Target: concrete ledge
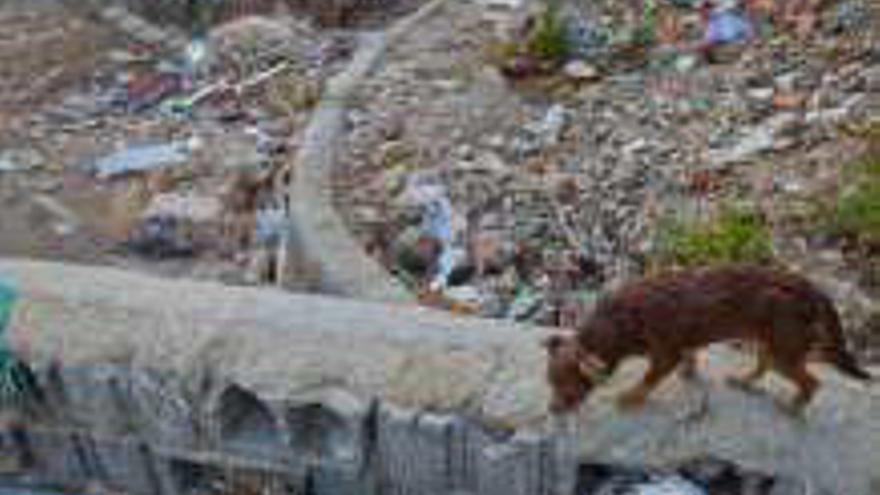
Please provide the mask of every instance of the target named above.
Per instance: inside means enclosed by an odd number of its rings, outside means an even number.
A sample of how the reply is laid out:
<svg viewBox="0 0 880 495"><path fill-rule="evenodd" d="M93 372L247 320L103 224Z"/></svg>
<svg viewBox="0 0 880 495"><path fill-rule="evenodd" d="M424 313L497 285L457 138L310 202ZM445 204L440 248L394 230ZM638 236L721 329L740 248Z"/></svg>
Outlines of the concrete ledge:
<svg viewBox="0 0 880 495"><path fill-rule="evenodd" d="M18 282L24 298L16 310L15 339L23 343L32 360L44 362L54 358L72 367L109 365L161 370L189 378L207 374L241 386L266 399L294 397L339 388L360 396L387 399L398 405L434 411L459 411L492 422L512 425L543 410L546 397L542 377L543 356L538 343L542 332L491 320L452 318L447 314L414 306L391 306L318 296L294 295L271 289L235 288L205 282L164 280L108 268L95 268L29 261L0 261L0 274Z"/></svg>

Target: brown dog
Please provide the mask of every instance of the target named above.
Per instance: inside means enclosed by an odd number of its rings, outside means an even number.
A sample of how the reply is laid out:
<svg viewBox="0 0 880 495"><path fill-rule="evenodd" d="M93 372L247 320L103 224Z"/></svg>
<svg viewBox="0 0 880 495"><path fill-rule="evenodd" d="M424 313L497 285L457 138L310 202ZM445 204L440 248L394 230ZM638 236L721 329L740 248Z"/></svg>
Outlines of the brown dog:
<svg viewBox="0 0 880 495"><path fill-rule="evenodd" d="M732 340L747 342L758 348L757 366L742 377L731 378L732 384L751 385L771 367L796 384L799 390L791 405L793 411L799 411L809 402L819 383L805 368L808 357L819 357L850 377L865 381L871 378L846 350L839 318L832 301L803 277L772 268L742 265L732 265L668 273L640 280L600 299L589 319L575 332L554 335L543 341L548 353L548 379L554 395L549 409L556 414L576 409L601 378L612 373L623 359L632 356L646 356L650 362L649 369L639 384L619 397L618 406L624 409L642 406L648 394L680 364L685 372L693 373L693 352L713 342Z"/></svg>

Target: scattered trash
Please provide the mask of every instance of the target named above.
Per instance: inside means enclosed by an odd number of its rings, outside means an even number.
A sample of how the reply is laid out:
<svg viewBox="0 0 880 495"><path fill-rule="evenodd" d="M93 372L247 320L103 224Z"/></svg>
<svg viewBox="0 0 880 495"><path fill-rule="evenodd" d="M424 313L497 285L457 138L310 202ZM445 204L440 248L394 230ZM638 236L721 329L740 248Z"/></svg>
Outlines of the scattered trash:
<svg viewBox="0 0 880 495"><path fill-rule="evenodd" d="M413 280L413 286L418 285L418 280L434 271L441 247L438 240L422 235L418 229L410 228L403 231L395 242L393 248L395 263L401 270L401 276L408 277L415 277L417 280Z"/></svg>
<svg viewBox="0 0 880 495"><path fill-rule="evenodd" d="M526 130L537 140L538 149L544 148L555 145L560 141L562 133L567 122L567 112L565 108L562 104L555 104L549 108L544 117L540 122L529 125Z"/></svg>
<svg viewBox="0 0 880 495"><path fill-rule="evenodd" d="M0 156L0 172L13 172L22 170L23 167L17 163L14 162L10 159L4 156Z"/></svg>
<svg viewBox="0 0 880 495"><path fill-rule="evenodd" d="M401 197L404 203L420 209L421 219L420 231L418 235L420 243L428 242L436 244L435 248L440 250L436 255L436 263L434 277L430 284L431 290L439 290L448 286L449 278L456 266L460 264L463 255L460 249L456 249L453 245L456 235L462 229L461 220L455 215L445 187L430 180L415 177L411 177Z"/></svg>
<svg viewBox="0 0 880 495"><path fill-rule="evenodd" d="M534 291L526 286L522 286L517 293L517 294L507 311L506 318L517 321L523 321L528 320L535 316L539 311L544 300L543 296L539 293Z"/></svg>
<svg viewBox="0 0 880 495"><path fill-rule="evenodd" d="M578 480L575 493L579 494L606 495L694 495L727 494L763 494L776 493L777 486L795 487L801 485L788 478L771 476L761 472L749 470L730 462L711 457L700 457L686 461L674 468L629 467L601 464L581 464L578 469ZM795 490L790 493L803 493L803 490Z"/></svg>
<svg viewBox="0 0 880 495"><path fill-rule="evenodd" d="M758 153L772 149L775 141L772 130L766 127L757 127L748 132L733 148L716 151L710 151L710 160L715 166L742 161Z"/></svg>
<svg viewBox="0 0 880 495"><path fill-rule="evenodd" d="M282 62L264 71L259 72L242 81L237 83L233 83L225 79L208 85L198 90L190 96L182 98L176 98L166 102L165 109L172 114L189 114L195 106L204 100L217 94L229 92L235 96L239 97L248 90L265 82L286 70L290 68L289 62Z"/></svg>
<svg viewBox="0 0 880 495"><path fill-rule="evenodd" d="M265 208L257 211L256 218L255 240L260 244L266 246L276 246L280 244L284 233L286 218L283 209L279 208Z"/></svg>
<svg viewBox="0 0 880 495"><path fill-rule="evenodd" d="M169 165L183 163L188 159L188 143L172 143L131 147L98 160L94 166L98 178L104 179L123 174L155 169Z"/></svg>
<svg viewBox="0 0 880 495"><path fill-rule="evenodd" d="M452 301L457 303L474 307L481 307L483 304L483 297L479 290L476 287L468 285L462 285L455 287L449 287L444 290L444 295Z"/></svg>
<svg viewBox="0 0 880 495"><path fill-rule="evenodd" d="M829 31L836 33L848 33L865 32L864 35L868 35L866 31L870 30L871 26L872 13L868 7L869 3L862 0L851 0L838 3L832 7L827 24Z"/></svg>
<svg viewBox="0 0 880 495"><path fill-rule="evenodd" d="M674 64L675 69L680 73L686 73L691 71L697 66L698 62L698 57L689 54L687 55L681 55L676 58Z"/></svg>
<svg viewBox="0 0 880 495"><path fill-rule="evenodd" d="M500 70L505 77L516 80L521 79L525 79L546 73L544 66L533 56L519 54L514 56L509 60L504 63Z"/></svg>
<svg viewBox="0 0 880 495"><path fill-rule="evenodd" d="M742 136L732 147L721 150L710 151L709 156L712 163L717 166L745 160L759 153L772 150L778 150L783 148L785 143L784 136L795 136L802 125L801 117L793 112L780 112L765 120L762 124L746 129ZM804 116L804 120L809 121L810 115Z"/></svg>
<svg viewBox="0 0 880 495"><path fill-rule="evenodd" d="M144 256L155 259L162 259L184 257L190 257L195 255L195 246L192 239L184 232L184 227L178 219L170 216L153 216L145 220L138 225L124 244L129 250Z"/></svg>
<svg viewBox="0 0 880 495"><path fill-rule="evenodd" d="M523 5L525 0L483 0L483 2L487 8L494 9L519 10Z"/></svg>
<svg viewBox="0 0 880 495"><path fill-rule="evenodd" d="M127 110L131 112L140 112L158 105L163 101L171 96L180 92L183 90L183 82L181 77L177 74L165 73L159 73L139 78L135 78L127 84L126 92L127 96L126 101Z"/></svg>
<svg viewBox="0 0 880 495"><path fill-rule="evenodd" d="M37 151L30 149L16 149L0 152L0 172L11 172L31 170L40 167L44 165L44 159Z"/></svg>
<svg viewBox="0 0 880 495"><path fill-rule="evenodd" d="M709 495L707 492L693 483L679 476L670 476L658 480L633 486L631 490L631 495Z"/></svg>
<svg viewBox="0 0 880 495"><path fill-rule="evenodd" d="M574 60L569 62L564 66L563 71L567 76L575 80L584 81L594 80L599 78L599 73L596 68L580 60Z"/></svg>
<svg viewBox="0 0 880 495"><path fill-rule="evenodd" d="M154 196L143 214L145 218L155 217L160 218L174 218L180 221L188 221L196 224L203 223L208 224L217 222L222 212L222 205L218 197L201 195L191 192L166 192Z"/></svg>
<svg viewBox="0 0 880 495"><path fill-rule="evenodd" d="M773 96L773 104L776 109L781 110L793 110L801 108L804 106L807 100L807 96L805 93L795 92L786 93L778 92Z"/></svg>
<svg viewBox="0 0 880 495"><path fill-rule="evenodd" d="M567 26L566 34L570 47L571 55L579 57L590 58L594 58L606 50L610 42L610 35L597 24L593 22L586 16L579 13L570 13L567 17Z"/></svg>
<svg viewBox="0 0 880 495"><path fill-rule="evenodd" d="M752 39L754 35L754 30L752 25L748 18L743 14L737 11L730 9L715 11L709 14L704 41L709 47L723 45L744 43Z"/></svg>
<svg viewBox="0 0 880 495"><path fill-rule="evenodd" d="M186 73L190 77L197 77L203 70L209 57L210 48L206 39L202 36L197 36L188 43L185 49L184 60Z"/></svg>
<svg viewBox="0 0 880 495"><path fill-rule="evenodd" d="M774 93L774 88L754 88L747 91L749 98L758 101L763 102L767 102L773 99Z"/></svg>
<svg viewBox="0 0 880 495"><path fill-rule="evenodd" d="M451 251L452 235L452 210L450 200L444 195L435 198L424 204L422 229L425 234L440 241L442 248L437 265L437 272L431 284L431 289L438 289L446 286L448 278L454 267L454 257Z"/></svg>

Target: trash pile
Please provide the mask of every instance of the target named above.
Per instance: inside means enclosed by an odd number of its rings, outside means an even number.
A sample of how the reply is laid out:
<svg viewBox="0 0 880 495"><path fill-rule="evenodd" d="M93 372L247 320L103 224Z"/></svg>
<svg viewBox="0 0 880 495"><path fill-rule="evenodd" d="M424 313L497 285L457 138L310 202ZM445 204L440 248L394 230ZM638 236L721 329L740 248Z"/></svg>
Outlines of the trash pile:
<svg viewBox="0 0 880 495"><path fill-rule="evenodd" d="M587 4L563 0L540 2L509 27L500 45L498 64L502 73L509 78L516 80L539 76L562 74L575 81L588 82L597 80L601 75L650 64L670 64L682 71L691 71L697 64L732 61L751 43L773 42L792 37L804 40L813 35L824 15L827 30L839 30L844 25L868 32L869 22L857 22L851 12L865 9L863 2L846 2L840 7L824 11L821 3L809 0L798 1L770 0L642 0L638 2L591 2Z"/></svg>
<svg viewBox="0 0 880 495"><path fill-rule="evenodd" d="M712 457L703 457L687 461L676 467L666 469L632 468L603 464L584 464L579 467L576 494L591 495L767 495L790 493L803 493L805 483L797 480L776 477L756 471L742 468L733 463Z"/></svg>
<svg viewBox="0 0 880 495"><path fill-rule="evenodd" d="M463 5L432 18L407 38L366 86L349 116L350 129L335 181L338 208L368 251L417 292L433 290L485 316L556 325L577 322L602 290L655 268L659 230L665 221L688 222L709 218L727 201L756 202L771 219L777 204L812 187L821 190L815 166L826 176L856 148L841 143L840 124L869 120L876 105L876 35L842 35L839 5L818 10L810 31L801 32L779 12L784 2L649 2L638 17L619 2L555 2L549 11L539 2L488 0ZM559 59L526 61L530 43L537 43L546 55L562 45ZM518 80L499 59L535 69ZM623 52L636 44L633 25L651 28L641 35L639 53ZM828 63L829 50L846 62ZM546 79L547 85L529 85L532 79ZM848 9L859 9L857 0Z"/></svg>
<svg viewBox="0 0 880 495"><path fill-rule="evenodd" d="M345 65L354 45L354 34L317 31L307 21L290 16L234 18L192 35L184 46L147 44L128 31L147 28L115 11L113 17L126 36L93 19L85 5L29 18L30 25L9 17L8 35L40 25L55 16L77 27L78 35L88 38L93 23L96 36L76 42L95 51L90 65L79 67L77 83L52 85L52 96L24 100L10 109L20 110L21 124L0 143L0 178L8 178L27 200L37 199L32 191L39 191L54 218L62 211L60 239L54 240L57 232L41 233L38 224L20 233L22 237L40 237L29 244L43 247L52 236L53 256L96 259L106 263L149 267L173 275L218 278L230 282L261 283L274 277L266 267L278 251L283 225L273 190L298 146L298 131L304 127L325 80ZM21 46L3 43L0 48L11 60L39 47L22 42ZM10 77L33 78L37 66L8 67ZM68 70L63 60L46 60L46 71ZM230 184L240 190L229 193Z"/></svg>

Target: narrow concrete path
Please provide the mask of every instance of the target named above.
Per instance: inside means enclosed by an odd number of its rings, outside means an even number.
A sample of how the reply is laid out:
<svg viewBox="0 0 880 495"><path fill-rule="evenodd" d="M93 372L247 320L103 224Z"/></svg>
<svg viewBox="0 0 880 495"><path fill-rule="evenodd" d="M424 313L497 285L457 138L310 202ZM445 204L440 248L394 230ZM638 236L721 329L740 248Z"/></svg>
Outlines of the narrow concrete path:
<svg viewBox="0 0 880 495"><path fill-rule="evenodd" d="M432 0L414 13L399 21L384 32L365 35L349 67L342 73L330 80L306 130L303 144L295 160L295 177L288 193L293 231L288 260L305 260L291 262L285 276L285 286L297 286L298 278L320 277L321 291L367 300L389 302L411 302L413 298L402 284L365 253L361 245L352 236L334 208L330 178L337 161L337 149L344 127L347 107L362 82L381 64L389 46L397 42L415 26L439 10L449 0Z"/></svg>

